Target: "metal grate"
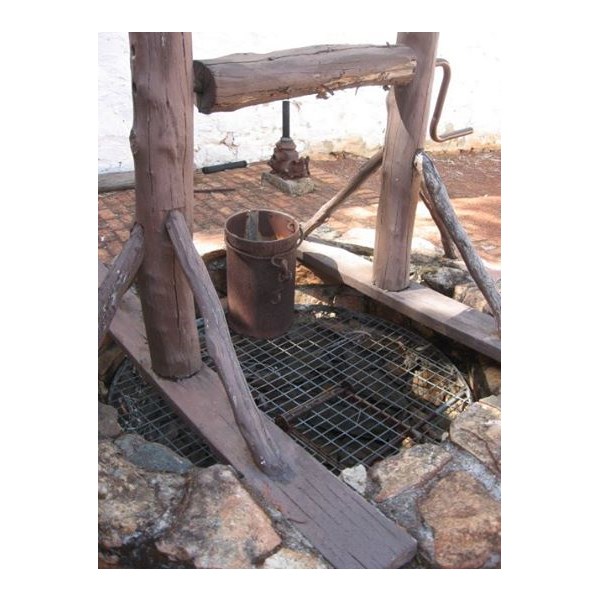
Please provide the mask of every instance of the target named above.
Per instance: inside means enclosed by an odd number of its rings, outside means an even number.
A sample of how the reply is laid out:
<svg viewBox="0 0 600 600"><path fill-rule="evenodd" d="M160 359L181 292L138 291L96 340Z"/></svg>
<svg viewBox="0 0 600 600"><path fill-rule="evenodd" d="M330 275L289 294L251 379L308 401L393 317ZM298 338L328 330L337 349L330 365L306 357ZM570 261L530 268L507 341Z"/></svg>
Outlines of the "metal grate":
<svg viewBox="0 0 600 600"><path fill-rule="evenodd" d="M367 466L408 446L418 443L441 441L453 418L472 401L470 390L457 368L432 345L409 330L371 316L338 308L308 305L296 307L295 324L285 335L271 340L259 340L232 334L232 340L243 370L258 407L334 473L360 463ZM160 424L167 419L162 411L170 412L157 393L143 383L128 363L116 374L109 397L111 404L120 396L128 414L141 410L130 406L149 404L162 407L161 412L140 427L157 436L152 441L160 441L160 429L174 426ZM199 319L200 343L204 344L203 323ZM123 401L123 387L128 390ZM214 368L208 356L205 361Z"/></svg>

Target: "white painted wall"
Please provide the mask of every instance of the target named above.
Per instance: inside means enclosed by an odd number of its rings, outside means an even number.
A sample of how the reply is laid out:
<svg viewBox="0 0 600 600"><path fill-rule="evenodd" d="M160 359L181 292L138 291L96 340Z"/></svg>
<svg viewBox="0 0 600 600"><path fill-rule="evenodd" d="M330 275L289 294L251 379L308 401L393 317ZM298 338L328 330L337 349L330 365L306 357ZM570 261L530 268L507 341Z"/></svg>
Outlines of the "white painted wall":
<svg viewBox="0 0 600 600"><path fill-rule="evenodd" d="M441 31L437 56L448 59L453 70L451 83L442 120L438 128L439 132L470 126L476 129L474 135L441 145L428 141L427 147L452 149L500 145L500 40L497 32L476 30L472 32ZM379 86L337 92L327 100L305 97L292 100L290 114L291 134L300 153L315 158L325 153L342 150L366 156L371 155L383 142L386 122L385 93ZM133 162L128 141L132 118L128 37L126 33L98 33L98 173L133 170ZM254 162L268 159L281 134L281 101L231 112L202 115L196 110L194 114L196 167L239 160ZM303 32L271 33L193 33L193 54L195 58L214 58L238 52L252 52L261 53L322 43L395 43L395 32L325 33ZM441 76L441 69L436 69L433 105Z"/></svg>

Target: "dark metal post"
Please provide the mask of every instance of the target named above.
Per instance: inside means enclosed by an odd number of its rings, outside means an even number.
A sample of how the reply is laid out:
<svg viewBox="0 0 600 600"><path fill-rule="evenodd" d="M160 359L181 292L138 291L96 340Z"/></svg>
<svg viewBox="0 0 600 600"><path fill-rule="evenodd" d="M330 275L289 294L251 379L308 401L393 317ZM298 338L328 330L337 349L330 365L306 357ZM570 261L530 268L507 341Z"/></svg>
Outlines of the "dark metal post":
<svg viewBox="0 0 600 600"><path fill-rule="evenodd" d="M289 100L284 100L282 108L282 139L290 139L290 122L289 107L290 103Z"/></svg>

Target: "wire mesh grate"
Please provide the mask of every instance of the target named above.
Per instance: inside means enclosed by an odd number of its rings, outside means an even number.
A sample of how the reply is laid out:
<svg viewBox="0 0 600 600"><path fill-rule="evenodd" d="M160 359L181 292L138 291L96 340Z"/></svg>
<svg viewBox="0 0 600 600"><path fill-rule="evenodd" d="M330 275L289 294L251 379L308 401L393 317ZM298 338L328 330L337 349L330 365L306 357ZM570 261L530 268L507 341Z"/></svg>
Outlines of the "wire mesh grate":
<svg viewBox="0 0 600 600"><path fill-rule="evenodd" d="M232 334L232 340L243 371L259 408L329 469L336 472L360 463L369 466L404 447L426 442L440 442L452 419L472 402L471 391L457 368L431 344L411 331L373 316L333 307L297 305L294 325L285 335L267 341ZM171 411L153 388L145 384L127 361L115 376L108 400L128 418L126 426L145 436L149 435L181 453L176 440L183 435L190 453L190 438L199 440ZM203 323L201 318L198 322L201 344L205 345ZM210 358L205 354L207 364L214 368Z"/></svg>

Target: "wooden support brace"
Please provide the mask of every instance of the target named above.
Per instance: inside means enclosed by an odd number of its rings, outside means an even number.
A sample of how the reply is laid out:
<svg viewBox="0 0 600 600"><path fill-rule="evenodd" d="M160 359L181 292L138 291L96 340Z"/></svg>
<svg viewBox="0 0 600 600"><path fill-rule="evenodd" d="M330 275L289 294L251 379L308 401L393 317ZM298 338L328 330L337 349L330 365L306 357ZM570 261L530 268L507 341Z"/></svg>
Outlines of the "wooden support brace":
<svg viewBox="0 0 600 600"><path fill-rule="evenodd" d="M408 45L398 44L385 46L367 45L320 45L262 54L236 54L210 60L194 61L194 89L197 95L196 103L200 112L207 114L220 111L233 111L243 107L312 94L325 98L337 90L361 86L384 85L404 86L412 80L416 67L415 53Z"/></svg>
<svg viewBox="0 0 600 600"><path fill-rule="evenodd" d="M414 160L415 169L423 178L430 197L439 216L452 237L469 271L488 303L495 317L499 333L501 329L501 298L492 279L472 244L466 232L460 223L451 204L446 188L431 158L424 152L418 152Z"/></svg>
<svg viewBox="0 0 600 600"><path fill-rule="evenodd" d="M167 218L166 227L173 245L179 263L187 279L204 320L208 352L214 361L228 396L239 429L258 467L271 477L282 480L289 480L293 475L291 467L285 464L276 445L266 429L239 363L232 343L223 309L206 267L196 251L183 214L178 211L172 211Z"/></svg>
<svg viewBox="0 0 600 600"><path fill-rule="evenodd" d="M383 154L383 150L380 150L368 160L342 189L319 209L309 220L304 223L302 227L304 237L308 236L315 229L325 222L338 206L364 183L369 176L373 173L381 166Z"/></svg>
<svg viewBox="0 0 600 600"><path fill-rule="evenodd" d="M144 236L142 227L136 222L131 231L130 236L125 243L121 252L116 258L107 275L98 289L98 345L99 349L123 295L128 290L136 275L143 259Z"/></svg>
<svg viewBox="0 0 600 600"><path fill-rule="evenodd" d="M419 196L427 208L431 216L439 231L445 258L457 259L458 255L450 234L446 227L437 210L436 205L430 200L426 187L422 181Z"/></svg>

